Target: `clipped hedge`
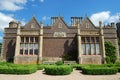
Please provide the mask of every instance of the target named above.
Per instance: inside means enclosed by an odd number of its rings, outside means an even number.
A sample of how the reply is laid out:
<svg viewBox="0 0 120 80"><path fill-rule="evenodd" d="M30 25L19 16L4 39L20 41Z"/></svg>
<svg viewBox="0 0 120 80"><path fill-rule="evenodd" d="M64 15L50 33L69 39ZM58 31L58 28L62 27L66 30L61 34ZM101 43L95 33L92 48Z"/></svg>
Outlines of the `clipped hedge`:
<svg viewBox="0 0 120 80"><path fill-rule="evenodd" d="M7 63L3 62L5 63L0 63L0 74L29 74L33 73L37 71L37 67L34 65L18 65L10 63Z"/></svg>
<svg viewBox="0 0 120 80"><path fill-rule="evenodd" d="M97 68L93 67L94 68L88 67L84 67L82 70L83 75L84 74L97 75L106 75L115 74L119 71L115 68L111 67L112 68L107 67L103 67L99 68L101 67Z"/></svg>
<svg viewBox="0 0 120 80"><path fill-rule="evenodd" d="M45 68L45 65L39 64L37 66L38 71L39 70L41 70Z"/></svg>
<svg viewBox="0 0 120 80"><path fill-rule="evenodd" d="M36 72L36 69L34 68L0 68L0 74L30 74Z"/></svg>
<svg viewBox="0 0 120 80"><path fill-rule="evenodd" d="M45 73L51 75L65 75L70 74L73 70L74 69L70 66L64 65L59 66L54 65L50 66L45 67Z"/></svg>
<svg viewBox="0 0 120 80"><path fill-rule="evenodd" d="M72 68L76 68L76 70L82 70L83 67L88 65L85 65L75 64L70 66L74 67Z"/></svg>

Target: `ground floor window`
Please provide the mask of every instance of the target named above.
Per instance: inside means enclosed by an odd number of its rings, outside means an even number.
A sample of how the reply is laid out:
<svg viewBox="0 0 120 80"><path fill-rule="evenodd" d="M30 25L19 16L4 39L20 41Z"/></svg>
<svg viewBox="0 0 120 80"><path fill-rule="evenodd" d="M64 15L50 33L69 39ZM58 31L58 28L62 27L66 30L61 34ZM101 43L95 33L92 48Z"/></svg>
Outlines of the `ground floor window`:
<svg viewBox="0 0 120 80"><path fill-rule="evenodd" d="M38 37L30 37L26 36L28 37L21 37L20 50L20 55L38 55Z"/></svg>
<svg viewBox="0 0 120 80"><path fill-rule="evenodd" d="M81 47L82 51L81 51L83 55L99 55L100 53L100 44L99 37L82 37L81 40L82 38L81 42L82 40L81 44L82 43Z"/></svg>

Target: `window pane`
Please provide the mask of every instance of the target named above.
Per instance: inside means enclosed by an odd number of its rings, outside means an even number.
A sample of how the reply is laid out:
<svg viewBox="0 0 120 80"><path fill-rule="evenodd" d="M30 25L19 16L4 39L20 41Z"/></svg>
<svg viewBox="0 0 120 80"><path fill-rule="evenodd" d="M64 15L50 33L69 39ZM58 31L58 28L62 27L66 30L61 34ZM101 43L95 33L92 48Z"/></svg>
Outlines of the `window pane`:
<svg viewBox="0 0 120 80"><path fill-rule="evenodd" d="M82 37L82 43L85 43L85 37Z"/></svg>
<svg viewBox="0 0 120 80"><path fill-rule="evenodd" d="M38 53L38 44L34 44L34 54L37 55Z"/></svg>
<svg viewBox="0 0 120 80"><path fill-rule="evenodd" d="M21 37L21 42L24 43L24 37Z"/></svg>
<svg viewBox="0 0 120 80"><path fill-rule="evenodd" d="M94 37L91 37L91 42L94 43L95 43L95 41Z"/></svg>
<svg viewBox="0 0 120 80"><path fill-rule="evenodd" d="M25 44L25 54L28 55L28 44Z"/></svg>
<svg viewBox="0 0 120 80"><path fill-rule="evenodd" d="M30 50L29 48L30 52L29 50L31 56L32 54L33 56L33 44L30 44L30 48L29 46Z"/></svg>
<svg viewBox="0 0 120 80"><path fill-rule="evenodd" d="M23 55L24 44L20 44L20 54Z"/></svg>
<svg viewBox="0 0 120 80"><path fill-rule="evenodd" d="M35 42L38 43L38 37L35 37Z"/></svg>
<svg viewBox="0 0 120 80"><path fill-rule="evenodd" d="M99 37L96 37L96 43L99 43Z"/></svg>
<svg viewBox="0 0 120 80"><path fill-rule="evenodd" d="M95 45L93 44L91 44L91 54L95 54Z"/></svg>
<svg viewBox="0 0 120 80"><path fill-rule="evenodd" d="M100 49L99 44L96 44L96 54L100 54Z"/></svg>
<svg viewBox="0 0 120 80"><path fill-rule="evenodd" d="M30 41L31 43L34 42L34 38L32 37L30 37Z"/></svg>
<svg viewBox="0 0 120 80"><path fill-rule="evenodd" d="M85 44L82 44L82 54L85 54L86 50L85 52Z"/></svg>
<svg viewBox="0 0 120 80"><path fill-rule="evenodd" d="M86 44L86 55L90 54L91 50L90 52L90 44Z"/></svg>
<svg viewBox="0 0 120 80"><path fill-rule="evenodd" d="M88 37L86 37L86 42L89 43L90 43L90 38Z"/></svg>
<svg viewBox="0 0 120 80"><path fill-rule="evenodd" d="M26 37L26 42L29 42L29 37Z"/></svg>

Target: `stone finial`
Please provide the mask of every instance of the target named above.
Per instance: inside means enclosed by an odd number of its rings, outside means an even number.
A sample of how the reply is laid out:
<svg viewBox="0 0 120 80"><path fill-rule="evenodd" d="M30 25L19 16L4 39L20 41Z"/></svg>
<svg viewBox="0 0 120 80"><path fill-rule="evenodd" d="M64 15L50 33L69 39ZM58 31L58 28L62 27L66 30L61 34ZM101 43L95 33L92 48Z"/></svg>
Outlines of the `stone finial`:
<svg viewBox="0 0 120 80"><path fill-rule="evenodd" d="M99 21L99 27L102 28L102 21Z"/></svg>
<svg viewBox="0 0 120 80"><path fill-rule="evenodd" d="M102 21L99 21L100 33L100 35L103 35L103 30L102 25Z"/></svg>
<svg viewBox="0 0 120 80"><path fill-rule="evenodd" d="M79 30L80 26L80 25L81 24L77 23L77 27Z"/></svg>
<svg viewBox="0 0 120 80"><path fill-rule="evenodd" d="M43 27L43 21L40 21L40 25L42 29Z"/></svg>
<svg viewBox="0 0 120 80"><path fill-rule="evenodd" d="M21 23L22 22L18 21L18 28L20 28Z"/></svg>

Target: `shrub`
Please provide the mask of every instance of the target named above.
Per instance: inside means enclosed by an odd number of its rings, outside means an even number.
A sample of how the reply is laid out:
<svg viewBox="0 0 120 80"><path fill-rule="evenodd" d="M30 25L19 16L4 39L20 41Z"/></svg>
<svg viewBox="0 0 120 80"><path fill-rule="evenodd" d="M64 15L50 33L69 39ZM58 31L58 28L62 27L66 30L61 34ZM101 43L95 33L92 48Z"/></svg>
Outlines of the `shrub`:
<svg viewBox="0 0 120 80"><path fill-rule="evenodd" d="M38 71L39 70L40 70L44 69L45 65L39 64L37 66Z"/></svg>
<svg viewBox="0 0 120 80"><path fill-rule="evenodd" d="M120 67L115 67L119 70L117 71L120 72Z"/></svg>
<svg viewBox="0 0 120 80"><path fill-rule="evenodd" d="M101 67L97 68L85 67L82 69L83 74L97 75L106 75L115 74L119 71L115 68L103 67L99 68Z"/></svg>
<svg viewBox="0 0 120 80"><path fill-rule="evenodd" d="M4 68L0 68L0 74L30 74L36 72L37 69L35 68L31 68L33 67L29 68L31 67L24 68L22 67L14 68L16 67L12 68L10 67L6 67Z"/></svg>
<svg viewBox="0 0 120 80"><path fill-rule="evenodd" d="M88 65L84 65L76 64L74 65L70 65L74 68L76 68L76 70L82 70L83 67Z"/></svg>
<svg viewBox="0 0 120 80"><path fill-rule="evenodd" d="M71 73L72 71L73 70L71 66L63 65L65 66L61 65L63 66L50 65L52 66L47 66L45 69L45 73L51 75L66 75Z"/></svg>
<svg viewBox="0 0 120 80"><path fill-rule="evenodd" d="M108 56L106 56L105 61L106 59L106 63L110 63L110 57Z"/></svg>
<svg viewBox="0 0 120 80"><path fill-rule="evenodd" d="M59 65L63 65L63 62L62 61L58 61L54 64Z"/></svg>
<svg viewBox="0 0 120 80"><path fill-rule="evenodd" d="M118 67L120 67L120 62L116 62L114 65Z"/></svg>
<svg viewBox="0 0 120 80"><path fill-rule="evenodd" d="M108 42L105 42L105 52L106 56L109 56L110 60L111 63L115 63L116 59L117 59L116 54L116 48L110 41L106 41Z"/></svg>
<svg viewBox="0 0 120 80"><path fill-rule="evenodd" d="M110 57L110 61L113 63L115 63L117 59L118 58L114 55L111 55Z"/></svg>
<svg viewBox="0 0 120 80"><path fill-rule="evenodd" d="M2 62L4 63L0 63L0 74L30 74L36 72L37 69L35 65L20 65L9 63L8 63Z"/></svg>

